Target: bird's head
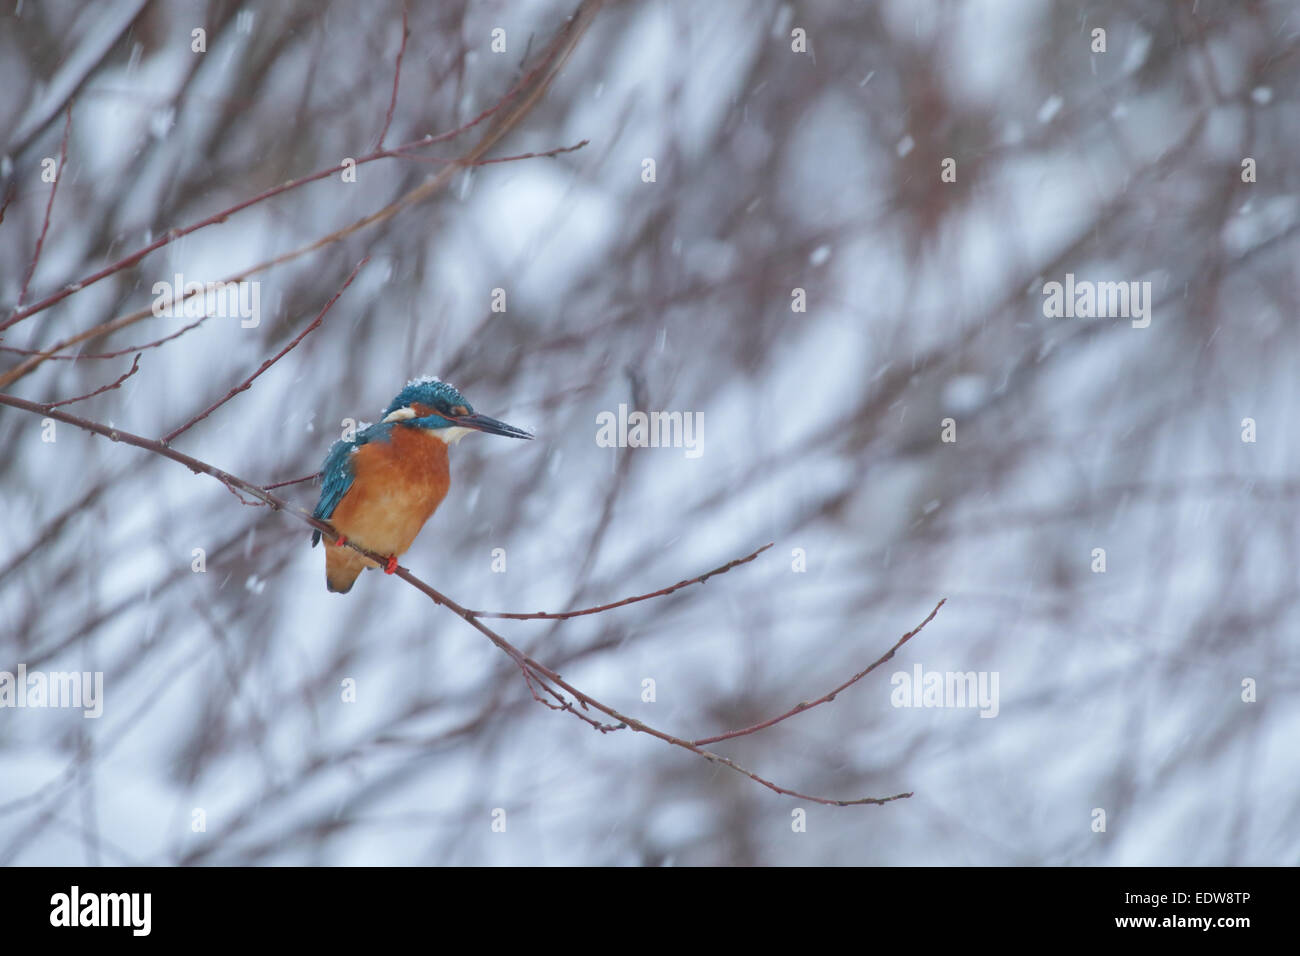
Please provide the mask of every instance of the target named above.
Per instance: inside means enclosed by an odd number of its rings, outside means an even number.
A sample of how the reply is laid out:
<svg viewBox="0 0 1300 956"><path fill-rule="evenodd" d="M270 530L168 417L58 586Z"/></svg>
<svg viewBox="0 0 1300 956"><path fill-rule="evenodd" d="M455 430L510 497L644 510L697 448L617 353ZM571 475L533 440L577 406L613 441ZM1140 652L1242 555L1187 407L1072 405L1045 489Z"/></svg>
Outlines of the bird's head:
<svg viewBox="0 0 1300 956"><path fill-rule="evenodd" d="M382 422L425 429L450 445L472 430L515 438L528 439L535 437L528 432L487 416L476 413L461 393L448 383L430 377L413 380L396 396L385 411Z"/></svg>

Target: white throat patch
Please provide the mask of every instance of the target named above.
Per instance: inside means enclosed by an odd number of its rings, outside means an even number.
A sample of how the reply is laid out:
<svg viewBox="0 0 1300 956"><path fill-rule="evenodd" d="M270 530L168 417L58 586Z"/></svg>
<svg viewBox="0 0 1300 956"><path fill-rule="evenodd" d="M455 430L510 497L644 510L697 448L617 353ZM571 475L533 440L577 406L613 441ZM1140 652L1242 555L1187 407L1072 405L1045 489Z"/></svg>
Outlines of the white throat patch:
<svg viewBox="0 0 1300 956"><path fill-rule="evenodd" d="M454 444L466 435L474 430L460 426L450 426L445 428L431 429L429 431L448 445Z"/></svg>

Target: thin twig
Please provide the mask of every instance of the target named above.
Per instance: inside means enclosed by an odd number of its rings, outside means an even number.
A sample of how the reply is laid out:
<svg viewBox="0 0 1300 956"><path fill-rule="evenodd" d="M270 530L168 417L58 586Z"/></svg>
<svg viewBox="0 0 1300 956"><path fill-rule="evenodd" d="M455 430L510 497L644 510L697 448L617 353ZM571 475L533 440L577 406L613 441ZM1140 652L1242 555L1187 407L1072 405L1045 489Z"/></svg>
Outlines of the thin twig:
<svg viewBox="0 0 1300 956"><path fill-rule="evenodd" d="M786 713L743 729L729 732L711 737L696 739L694 743L701 746L726 740L749 735L768 728L798 714L803 713L819 705L833 701L838 694L863 678L881 665L893 658L899 648L922 630L936 615L947 599L940 600L927 617L915 628L904 635L883 655L869 666L821 697L811 702L801 702Z"/></svg>
<svg viewBox="0 0 1300 956"><path fill-rule="evenodd" d="M141 353L137 353L129 370L113 382L87 394L51 403L46 407L53 408L78 402L94 397L108 391L120 387L123 382L137 372Z"/></svg>
<svg viewBox="0 0 1300 956"><path fill-rule="evenodd" d="M28 292L30 282L40 259L50 224L52 208L64 172L71 121L71 104L69 104L66 111L65 123L60 146L60 156L45 211L43 225L36 244L33 256L25 275L15 308L15 314L20 310ZM4 325L0 329L12 323L12 319Z"/></svg>
<svg viewBox="0 0 1300 956"><path fill-rule="evenodd" d="M322 472L315 472L315 473L298 478L266 485L262 486L263 489L268 491L278 488L311 481L320 477Z"/></svg>
<svg viewBox="0 0 1300 956"><path fill-rule="evenodd" d="M753 561L763 552L773 547L774 542L769 542L748 555L731 561L694 578L682 580L666 588L607 604L566 612L543 612L521 613L478 611L468 611L473 617L482 618L520 620L562 620L599 613L657 597L666 596L691 585L704 583L711 577L722 574L736 567Z"/></svg>
<svg viewBox="0 0 1300 956"><path fill-rule="evenodd" d="M319 327L326 314L355 278L359 271L369 260L368 256L360 261L344 283L326 303L312 322L278 353L264 361L260 367L246 380L233 388L222 398L162 438L162 443L167 444L199 422L205 419L215 411L238 394L248 389L256 379L298 345L306 336Z"/></svg>
<svg viewBox="0 0 1300 956"><path fill-rule="evenodd" d="M110 359L135 351L140 351L156 348L185 334L206 321L212 315L205 315L196 321L173 333L148 343L135 346L130 346L107 353L81 353L74 355L47 355L50 360L72 361ZM0 350L29 356L47 354L40 350L24 349L14 347L0 346Z"/></svg>
<svg viewBox="0 0 1300 956"><path fill-rule="evenodd" d="M402 62L409 34L408 23L408 0L403 0L402 13L402 34L396 61L390 102L381 131L375 146L376 150L382 149L384 140L388 133L394 113L398 95Z"/></svg>
<svg viewBox="0 0 1300 956"><path fill-rule="evenodd" d="M565 147L557 147L546 151L534 152L468 162L461 158L428 157L412 155L399 149L394 151L395 155L415 161L436 164L457 164L463 167L483 166L529 159L553 157L581 149L589 144L590 140L585 139L575 144Z"/></svg>

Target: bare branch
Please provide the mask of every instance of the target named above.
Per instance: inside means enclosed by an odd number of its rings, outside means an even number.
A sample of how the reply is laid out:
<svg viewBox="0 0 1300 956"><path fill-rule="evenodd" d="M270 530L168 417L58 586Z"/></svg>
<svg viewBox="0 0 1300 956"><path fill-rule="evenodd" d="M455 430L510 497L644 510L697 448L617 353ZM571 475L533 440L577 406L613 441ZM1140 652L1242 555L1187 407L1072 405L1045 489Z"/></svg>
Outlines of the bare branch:
<svg viewBox="0 0 1300 956"><path fill-rule="evenodd" d="M479 618L522 620L562 620L599 613L657 597L666 596L676 591L694 584L702 584L711 577L722 574L736 567L753 561L760 554L774 546L774 542L769 542L748 555L734 560L694 578L682 580L671 586L649 593L627 598L613 603L566 612L544 612L522 613L477 611L468 611L473 616Z"/></svg>
<svg viewBox="0 0 1300 956"><path fill-rule="evenodd" d="M550 150L539 152L532 152L470 162L457 158L429 157L416 156L399 149L393 151L395 155L411 160L436 164L456 164L464 167L483 166L529 159L553 157L581 149L589 144L590 140L584 139L574 145L566 147L558 147Z"/></svg>
<svg viewBox="0 0 1300 956"><path fill-rule="evenodd" d="M244 381L230 390L226 395L203 411L169 433L161 439L163 444L168 444L177 437L207 417L238 394L248 389L256 379L293 349L309 334L320 326L326 314L355 278L359 271L369 260L368 256L360 261L343 284L326 303L312 322L278 353L264 361L260 367Z"/></svg>
<svg viewBox="0 0 1300 956"><path fill-rule="evenodd" d="M137 353L129 370L113 382L87 394L51 403L46 407L53 408L78 402L94 397L103 393L120 387L123 382L137 372L140 354Z"/></svg>
<svg viewBox="0 0 1300 956"><path fill-rule="evenodd" d="M926 618L915 628L902 636L887 652L866 668L821 697L811 702L801 702L786 713L743 729L693 741L700 746L749 735L768 728L792 717L834 700L838 694L860 680L893 657L899 648L917 634L932 621L948 598L940 600Z"/></svg>
<svg viewBox="0 0 1300 956"><path fill-rule="evenodd" d="M321 476L320 471L315 473L298 478L288 480L261 486L267 491L282 487L298 484L314 480Z"/></svg>
<svg viewBox="0 0 1300 956"><path fill-rule="evenodd" d="M180 337L205 322L212 315L205 315L196 321L169 335L141 345L131 346L105 353L81 353L74 355L57 355L37 350L0 346L0 351L32 356L43 355L50 359L58 361L71 361L111 359L126 354L155 348Z"/></svg>
<svg viewBox="0 0 1300 956"><path fill-rule="evenodd" d="M395 110L398 94L402 62L410 32L408 26L409 0L403 0L402 15L402 34L396 60L390 103L385 118L384 123L376 143L376 149L382 149L384 140L388 133Z"/></svg>
<svg viewBox="0 0 1300 956"><path fill-rule="evenodd" d="M59 186L64 174L71 120L71 104L66 108L66 115L60 148L60 156L46 206L42 228L37 241L34 252L23 281L15 308L16 313L20 311L27 294L30 282L40 259L50 224L52 208ZM12 317L9 321L0 326L1 331L15 321Z"/></svg>

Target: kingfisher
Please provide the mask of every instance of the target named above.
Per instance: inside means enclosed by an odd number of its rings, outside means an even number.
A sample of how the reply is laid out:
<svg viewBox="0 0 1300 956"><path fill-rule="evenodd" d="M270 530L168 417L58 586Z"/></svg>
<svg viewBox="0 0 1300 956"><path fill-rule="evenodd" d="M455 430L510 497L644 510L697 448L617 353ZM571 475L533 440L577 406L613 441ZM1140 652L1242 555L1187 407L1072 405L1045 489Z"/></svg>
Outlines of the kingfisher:
<svg viewBox="0 0 1300 956"><path fill-rule="evenodd" d="M326 543L326 581L329 592L347 593L363 569L380 565L345 545L348 541L388 557L384 570L391 575L397 568L397 557L404 553L446 496L450 482L448 447L473 430L525 440L535 437L528 432L476 412L456 388L431 376L410 381L384 411L382 420L359 431L352 440L336 441L326 456L322 470L322 491L313 516L331 522L339 537ZM322 536L318 529L312 536L313 548Z"/></svg>

